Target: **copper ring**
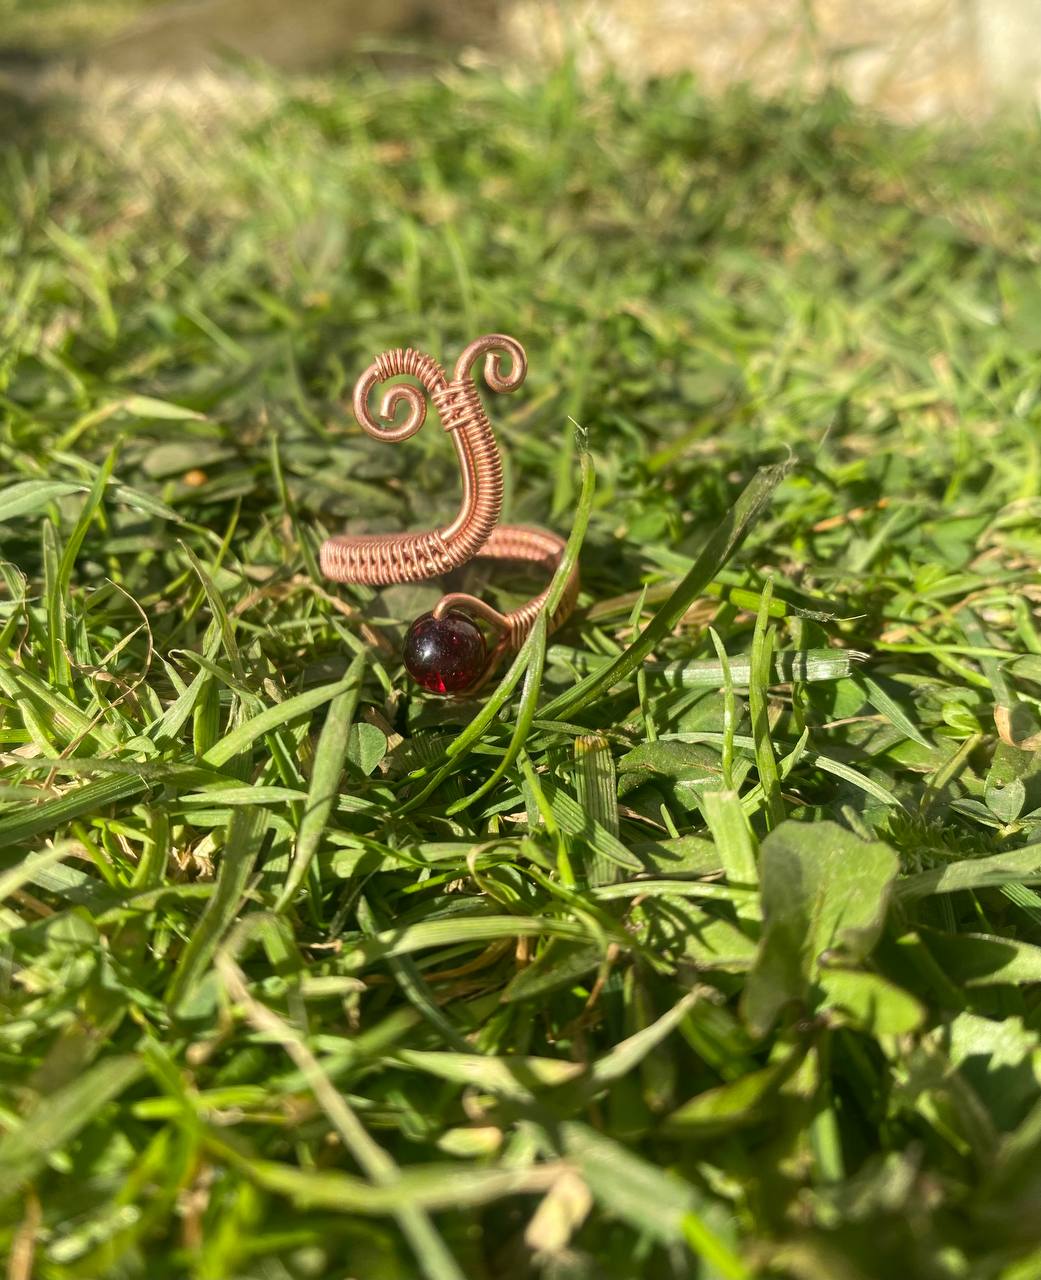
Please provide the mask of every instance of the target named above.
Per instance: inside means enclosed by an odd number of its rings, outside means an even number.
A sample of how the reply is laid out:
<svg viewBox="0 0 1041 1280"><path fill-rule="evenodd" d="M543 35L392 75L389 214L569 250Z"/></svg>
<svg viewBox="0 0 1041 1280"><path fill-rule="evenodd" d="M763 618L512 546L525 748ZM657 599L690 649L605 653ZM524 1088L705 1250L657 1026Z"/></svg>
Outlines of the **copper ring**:
<svg viewBox="0 0 1041 1280"><path fill-rule="evenodd" d="M353 411L362 429L375 438L392 442L408 439L424 425L429 397L454 445L461 472L463 492L459 513L448 525L427 531L395 534L339 535L328 538L320 548L320 569L331 580L377 586L426 580L443 575L477 558L537 564L551 577L561 562L565 543L558 535L540 528L499 524L503 498L502 460L472 372L476 363L483 355L485 383L495 392L514 392L524 381L528 367L522 344L503 334L489 334L470 343L458 358L451 381L437 360L408 348L381 353L357 380L353 397ZM548 588L514 611L503 614L476 597L461 592L444 595L432 611L437 619L457 610L488 624L499 634L484 670L467 692L476 691L506 656L518 650L547 600ZM577 565L570 573L562 597L548 623L552 632L572 613L580 586ZM411 384L396 384L382 395L378 420L371 415L368 398L379 383L402 375L416 379L426 393ZM404 422L395 424L395 415L403 404L409 406ZM503 356L509 357L508 373L503 369Z"/></svg>

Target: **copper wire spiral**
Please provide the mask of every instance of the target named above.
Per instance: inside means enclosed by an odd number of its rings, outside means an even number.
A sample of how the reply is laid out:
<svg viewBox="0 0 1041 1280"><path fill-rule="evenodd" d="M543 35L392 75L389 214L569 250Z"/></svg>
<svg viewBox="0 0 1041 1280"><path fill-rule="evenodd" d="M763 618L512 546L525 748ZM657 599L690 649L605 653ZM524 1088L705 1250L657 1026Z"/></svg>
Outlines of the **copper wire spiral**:
<svg viewBox="0 0 1041 1280"><path fill-rule="evenodd" d="M562 538L543 529L498 524L503 500L503 475L500 455L472 373L476 361L484 355L484 379L492 390L505 394L520 387L528 371L524 349L514 338L494 333L473 341L460 355L450 381L438 361L411 349L397 349L380 354L356 382L353 399L354 414L362 428L373 437L394 443L409 438L423 426L427 412L424 393L410 384L395 384L382 397L379 422L371 416L368 399L377 384L402 374L419 380L454 443L464 489L459 511L452 523L429 531L394 534L338 535L325 540L319 553L322 572L335 581L375 585L420 581L445 574L476 558L537 564L550 577L559 565L565 545ZM505 655L520 648L547 599L548 589L510 613L502 614L474 596L458 593L443 596L433 611L439 618L451 609L461 609L484 620L500 633L481 684ZM580 586L577 567L571 572L560 602L549 621L550 631L561 625L573 609ZM396 410L405 403L409 411L403 422L395 426ZM510 357L509 373L502 373L502 355Z"/></svg>

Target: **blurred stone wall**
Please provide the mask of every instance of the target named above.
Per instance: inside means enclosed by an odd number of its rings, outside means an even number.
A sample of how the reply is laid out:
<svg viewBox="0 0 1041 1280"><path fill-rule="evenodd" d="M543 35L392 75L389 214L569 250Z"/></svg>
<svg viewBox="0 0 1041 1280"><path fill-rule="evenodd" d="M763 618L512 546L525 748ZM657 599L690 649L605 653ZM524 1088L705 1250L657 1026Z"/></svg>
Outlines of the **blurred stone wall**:
<svg viewBox="0 0 1041 1280"><path fill-rule="evenodd" d="M574 49L582 66L591 71L609 62L637 78L690 68L710 90L744 78L768 92L794 83L811 91L836 81L858 99L902 120L952 115L976 119L1009 102L1041 106L1041 0L183 0L179 3L153 4L127 28L92 51L95 62L112 72L132 75L152 71L185 72L232 53L293 69L315 68L381 39L432 40L437 47L473 46L536 66Z"/></svg>
<svg viewBox="0 0 1041 1280"><path fill-rule="evenodd" d="M499 34L502 16L500 0L326 0L183 0L172 3L150 5L124 30L92 50L92 60L111 71L129 73L154 69L182 72L221 62L228 54L268 62L290 71L318 69L374 42L407 38L420 44L455 45L482 41L487 33Z"/></svg>
<svg viewBox="0 0 1041 1280"><path fill-rule="evenodd" d="M748 79L769 93L794 82L811 90L839 81L856 99L908 120L950 114L978 117L1012 100L1036 106L1041 85L1041 0L749 0L585 0L567 7L538 0L519 0L503 17L511 44L537 58L559 57L577 27L586 29L580 49L587 64L610 61L644 76L692 68L709 88L720 88L737 79Z"/></svg>
<svg viewBox="0 0 1041 1280"><path fill-rule="evenodd" d="M693 68L706 86L715 89L742 78L770 92L794 83L813 91L833 81L842 84L854 98L900 118L917 119L952 114L978 118L1011 100L1037 106L1041 84L1041 0L584 0L566 7L543 0L519 0L503 15L510 43L532 57L558 57L570 38L568 27L586 29L581 55L590 66L607 60L645 76Z"/></svg>

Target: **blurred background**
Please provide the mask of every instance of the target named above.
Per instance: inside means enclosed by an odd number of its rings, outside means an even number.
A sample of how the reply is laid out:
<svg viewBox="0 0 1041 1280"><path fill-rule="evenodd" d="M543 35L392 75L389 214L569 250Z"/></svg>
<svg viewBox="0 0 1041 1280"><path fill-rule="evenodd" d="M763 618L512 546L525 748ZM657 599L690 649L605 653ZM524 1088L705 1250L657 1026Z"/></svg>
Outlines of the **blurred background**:
<svg viewBox="0 0 1041 1280"><path fill-rule="evenodd" d="M167 983L196 953L177 938L217 937L180 893L221 866L236 756L219 791L196 792L224 728L340 674L364 635L374 656L356 748L308 899L286 940L242 954L259 991L299 1014L287 955L306 954L309 1027L378 1145L418 1172L449 1158L509 1180L539 1146L514 1128L514 1092L488 1110L468 1071L433 1083L396 1052L472 1038L482 1052L598 1059L686 998L692 975L725 969L699 1030L656 1047L595 1106L612 1154L588 1219L579 1195L505 1198L439 1214L448 1249L471 1280L705 1280L685 1241L716 1237L749 1261L710 1274L798 1280L1036 1280L1041 1189L1041 1004L1009 984L1041 975L1041 898L1017 881L995 903L922 901L922 932L887 939L894 979L849 1001L854 1041L830 1006L753 1045L735 1004L753 942L722 915L708 926L669 905L675 979L639 965L579 989L602 944L539 953L497 940L473 963L452 946L374 977L360 1005L353 940L367 918L437 925L486 892L466 852L513 828L526 802L483 743L425 806L400 817L394 770L430 761L474 708L412 697L396 676L396 636L442 594L439 584L328 590L315 559L328 533L429 528L454 515L460 478L450 442L429 427L400 449L365 437L349 412L353 382L378 351L409 344L449 363L477 335L505 330L525 342L531 371L520 395L485 397L506 461L506 518L568 532L579 500L577 447L588 438L597 485L582 555L583 602L546 679L570 684L573 661L612 656L702 554L760 463L799 459L738 554L690 608L662 656L711 661L710 621L733 655L747 652L767 581L781 650L844 646L873 656L874 702L853 678L769 700L790 812L887 832L908 872L960 865L1034 833L1041 653L1041 131L1037 126L1041 0L192 0L0 0L0 674L0 844L73 833L115 885L176 887L170 908L117 911L91 867L41 882L15 900L32 926L4 932L3 991L18 1002L0 1034L0 1131L44 1181L39 1196L0 1199L0 1241L22 1242L8 1280L344 1279L395 1280L418 1274L394 1224L267 1189L233 1152L239 1106L263 1168L301 1176L346 1162L342 1137L300 1097L302 1075L227 1010L211 970L196 983L189 1023L167 1013ZM698 808L729 713L716 690L619 688L583 712L617 749L622 800L570 829L684 841L681 868L707 866ZM296 720L271 734L259 776L277 836L257 880L262 903L283 883L315 754ZM572 726L540 721L527 750L571 795ZM51 790L81 746L121 770L69 806ZM92 1085L92 1061L128 1098L101 1091L70 1162L43 1167ZM531 914L572 914L571 899L525 883L510 862L495 893ZM442 799L483 779L503 789L451 818ZM437 856L427 881L394 850ZM9 1120L35 1095L36 1130ZM518 834L516 867L537 847Z"/></svg>
<svg viewBox="0 0 1041 1280"><path fill-rule="evenodd" d="M245 58L293 71L313 71L362 55L406 69L448 52L504 59L538 68L559 59L577 40L579 63L590 74L610 65L637 79L690 70L709 91L746 79L767 94L792 86L811 92L835 83L857 100L905 122L948 116L980 120L1007 106L1036 107L1041 79L1041 0L572 0L236 0L0 0L0 74L8 91L31 95L72 74L96 88L89 74L184 89L185 78L202 77Z"/></svg>

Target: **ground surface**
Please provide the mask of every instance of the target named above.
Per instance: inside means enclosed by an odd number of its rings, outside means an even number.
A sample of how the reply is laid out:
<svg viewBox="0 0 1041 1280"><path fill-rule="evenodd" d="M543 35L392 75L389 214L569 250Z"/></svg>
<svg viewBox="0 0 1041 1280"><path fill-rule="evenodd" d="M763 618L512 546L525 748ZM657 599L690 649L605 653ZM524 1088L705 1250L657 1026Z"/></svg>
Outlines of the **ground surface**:
<svg viewBox="0 0 1041 1280"><path fill-rule="evenodd" d="M686 82L581 91L565 69L539 87L458 72L410 85L348 80L255 95L239 123L55 107L18 133L2 165L2 640L0 1236L11 1276L274 1280L709 1277L1033 1277L1041 1274L1041 963L1039 697L1041 178L1036 134L956 140L877 127L839 103L758 105L740 93L709 107ZM377 351L409 341L447 361L472 337L498 328L526 342L532 373L513 397L486 397L509 458L508 514L583 535L581 608L547 651L539 633L501 689L480 704L447 705L406 685L393 646L437 589L331 590L314 568L323 530L427 525L450 514L458 480L436 427L393 449L361 437L344 408L354 378Z"/></svg>

